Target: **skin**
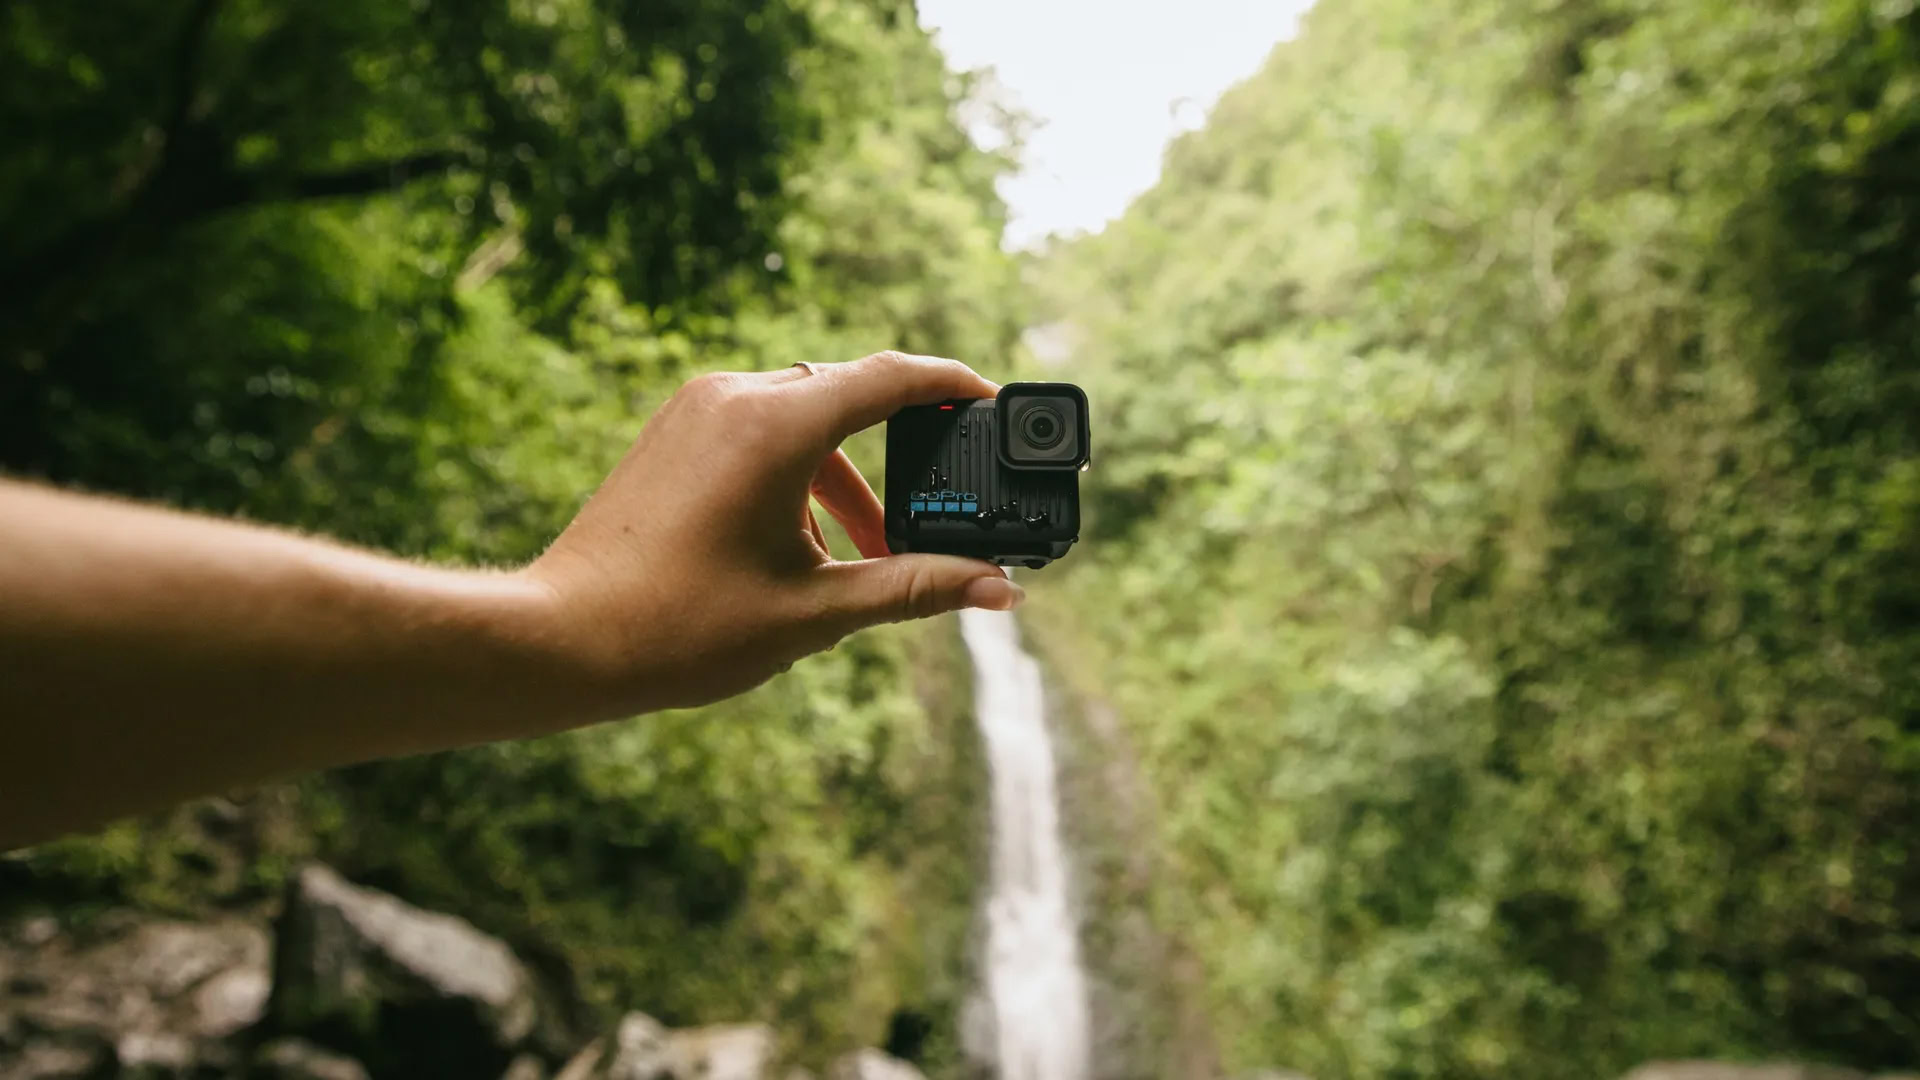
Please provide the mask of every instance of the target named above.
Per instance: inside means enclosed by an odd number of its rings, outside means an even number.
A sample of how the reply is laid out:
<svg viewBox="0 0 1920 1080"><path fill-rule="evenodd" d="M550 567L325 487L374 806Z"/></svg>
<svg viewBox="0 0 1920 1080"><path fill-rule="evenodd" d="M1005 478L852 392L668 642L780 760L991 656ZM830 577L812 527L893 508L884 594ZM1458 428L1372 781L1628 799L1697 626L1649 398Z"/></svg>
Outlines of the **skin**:
<svg viewBox="0 0 1920 1080"><path fill-rule="evenodd" d="M703 376L687 384L646 423L633 447L559 538L530 566L510 572L432 568L275 530L0 480L0 850L287 773L495 740L534 736L650 711L700 705L742 692L860 628L971 607L1011 609L1023 594L993 565L936 555L887 555L880 501L838 445L906 405L995 395L997 387L955 361L882 353L858 361L768 373ZM810 494L842 525L865 559L836 562L810 509Z"/></svg>

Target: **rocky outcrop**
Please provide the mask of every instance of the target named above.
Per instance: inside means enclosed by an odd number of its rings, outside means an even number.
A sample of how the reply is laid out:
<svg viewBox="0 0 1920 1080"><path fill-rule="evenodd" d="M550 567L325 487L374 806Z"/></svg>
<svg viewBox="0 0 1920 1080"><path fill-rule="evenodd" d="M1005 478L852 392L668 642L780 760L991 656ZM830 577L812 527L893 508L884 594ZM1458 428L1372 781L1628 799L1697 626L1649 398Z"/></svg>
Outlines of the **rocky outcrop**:
<svg viewBox="0 0 1920 1080"><path fill-rule="evenodd" d="M387 894L351 885L326 866L310 865L297 874L278 924L269 1020L274 1030L314 1033L318 1041L355 1056L377 1075L462 1078L500 1075L534 1032L539 1011L534 979L506 945L453 916L424 911Z"/></svg>
<svg viewBox="0 0 1920 1080"><path fill-rule="evenodd" d="M533 975L504 943L453 917L421 910L384 893L350 884L325 866L303 869L291 886L273 938L262 921L232 915L194 923L122 913L100 917L73 931L43 916L0 929L0 1080L393 1080L440 1077L491 1080L812 1080L809 1073L781 1065L775 1031L756 1023L670 1029L644 1013L631 1012L599 1040L561 1045ZM1683 1061L1647 1063L1622 1080L1920 1080L1809 1064L1735 1064ZM833 1060L820 1080L925 1080L913 1064L865 1048ZM1307 1080L1295 1072L1249 1073L1243 1080Z"/></svg>
<svg viewBox="0 0 1920 1080"><path fill-rule="evenodd" d="M0 1077L37 1080L68 1076L132 1075L163 1077L222 1074L239 1065L232 1038L259 1020L269 994L268 935L259 923L237 918L194 923L120 915L100 919L80 934L61 934L51 919L28 920L0 942Z"/></svg>
<svg viewBox="0 0 1920 1080"><path fill-rule="evenodd" d="M436 1077L493 1080L812 1080L804 1071L781 1069L775 1032L761 1024L732 1024L670 1029L641 1012L627 1014L610 1034L581 1048L552 1021L533 974L506 945L458 918L423 910L384 893L351 884L327 867L314 865L295 876L271 936L263 920L231 917L189 923L123 913L97 920L80 933L41 916L0 931L0 1080L431 1080ZM828 1080L924 1080L911 1066L873 1050L837 1061Z"/></svg>

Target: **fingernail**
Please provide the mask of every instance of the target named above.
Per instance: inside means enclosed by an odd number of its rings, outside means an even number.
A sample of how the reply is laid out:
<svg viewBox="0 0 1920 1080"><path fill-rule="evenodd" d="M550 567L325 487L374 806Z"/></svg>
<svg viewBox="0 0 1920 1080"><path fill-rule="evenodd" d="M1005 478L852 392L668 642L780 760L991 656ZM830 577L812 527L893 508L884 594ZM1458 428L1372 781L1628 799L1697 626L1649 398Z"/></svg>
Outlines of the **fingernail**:
<svg viewBox="0 0 1920 1080"><path fill-rule="evenodd" d="M1017 607L1025 599L1025 591L1021 586L1003 577L994 576L977 578L967 584L962 597L964 606L974 608L1005 611Z"/></svg>

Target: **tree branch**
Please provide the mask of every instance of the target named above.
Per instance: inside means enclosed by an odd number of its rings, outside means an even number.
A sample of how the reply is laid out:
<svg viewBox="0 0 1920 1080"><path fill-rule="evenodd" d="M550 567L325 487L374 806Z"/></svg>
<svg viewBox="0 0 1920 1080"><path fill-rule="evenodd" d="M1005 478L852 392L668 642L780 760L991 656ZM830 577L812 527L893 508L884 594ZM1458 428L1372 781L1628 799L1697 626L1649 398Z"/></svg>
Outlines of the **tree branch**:
<svg viewBox="0 0 1920 1080"><path fill-rule="evenodd" d="M399 188L414 180L440 174L469 161L467 154L453 151L431 151L334 170L292 175L253 174L227 170L209 177L179 177L177 182L160 182L149 188L149 196L113 213L75 224L59 237L0 269L0 291L32 293L74 274L88 272L112 250L130 238L159 235L218 214L252 206L367 195Z"/></svg>
<svg viewBox="0 0 1920 1080"><path fill-rule="evenodd" d="M466 154L453 151L425 151L397 158L356 165L340 169L297 174L255 173L228 171L195 183L190 195L168 208L164 215L167 225L182 225L234 209L251 206L370 195L399 188L416 179L442 174L470 160Z"/></svg>
<svg viewBox="0 0 1920 1080"><path fill-rule="evenodd" d="M176 45L169 116L163 129L165 136L164 146L170 146L191 119L192 105L200 86L200 68L212 23L222 0L196 0Z"/></svg>
<svg viewBox="0 0 1920 1080"><path fill-rule="evenodd" d="M306 200L371 194L400 187L420 177L442 174L469 161L467 154L451 151L433 151L414 154L392 160L361 165L335 171L307 174L291 178L280 192L280 201ZM274 185L268 184L268 192L272 194Z"/></svg>

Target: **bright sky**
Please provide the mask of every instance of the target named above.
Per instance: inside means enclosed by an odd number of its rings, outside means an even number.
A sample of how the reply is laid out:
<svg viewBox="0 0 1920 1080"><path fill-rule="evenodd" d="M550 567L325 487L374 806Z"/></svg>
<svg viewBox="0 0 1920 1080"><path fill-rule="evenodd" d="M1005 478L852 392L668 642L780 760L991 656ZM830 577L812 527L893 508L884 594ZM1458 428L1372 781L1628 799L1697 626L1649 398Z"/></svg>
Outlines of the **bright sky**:
<svg viewBox="0 0 1920 1080"><path fill-rule="evenodd" d="M1255 72L1277 42L1291 37L1310 0L919 0L920 17L957 69L992 68L1014 104L1041 123L1026 147L1024 171L1002 185L1012 213L1007 244L1024 247L1052 232L1102 227L1157 180L1163 147L1172 136L1197 126L1223 90Z"/></svg>

